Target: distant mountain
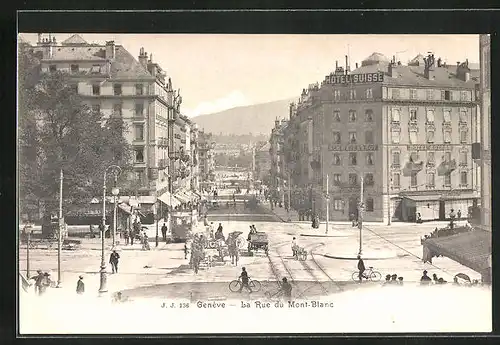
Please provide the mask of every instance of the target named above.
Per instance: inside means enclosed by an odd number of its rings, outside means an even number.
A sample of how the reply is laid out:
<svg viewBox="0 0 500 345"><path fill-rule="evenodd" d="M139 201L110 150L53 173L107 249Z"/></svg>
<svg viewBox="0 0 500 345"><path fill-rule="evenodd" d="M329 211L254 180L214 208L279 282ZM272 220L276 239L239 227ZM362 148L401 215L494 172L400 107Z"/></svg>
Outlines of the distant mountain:
<svg viewBox="0 0 500 345"><path fill-rule="evenodd" d="M191 118L199 127L199 128L214 134L229 134L242 135L251 133L255 135L261 134L270 135L271 130L274 126L275 119L289 118L289 104L295 99L290 99L246 106L233 108L220 112L209 114L201 115Z"/></svg>

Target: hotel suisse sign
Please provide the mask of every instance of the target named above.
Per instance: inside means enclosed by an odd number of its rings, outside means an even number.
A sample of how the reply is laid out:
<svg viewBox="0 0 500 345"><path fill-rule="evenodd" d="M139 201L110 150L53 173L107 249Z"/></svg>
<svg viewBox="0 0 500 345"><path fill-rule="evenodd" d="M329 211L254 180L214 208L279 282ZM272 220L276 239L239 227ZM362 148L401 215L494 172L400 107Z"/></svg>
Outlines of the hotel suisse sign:
<svg viewBox="0 0 500 345"><path fill-rule="evenodd" d="M359 84L364 83L383 82L384 78L384 72L376 72L374 73L359 74L345 75L333 75L327 76L326 82L329 84Z"/></svg>
<svg viewBox="0 0 500 345"><path fill-rule="evenodd" d="M415 145L407 145L407 150L410 151L451 151L452 147L451 145L447 144L419 144Z"/></svg>
<svg viewBox="0 0 500 345"><path fill-rule="evenodd" d="M330 144L328 147L329 151L375 151L378 149L378 145L374 144L352 144L344 145L334 144Z"/></svg>

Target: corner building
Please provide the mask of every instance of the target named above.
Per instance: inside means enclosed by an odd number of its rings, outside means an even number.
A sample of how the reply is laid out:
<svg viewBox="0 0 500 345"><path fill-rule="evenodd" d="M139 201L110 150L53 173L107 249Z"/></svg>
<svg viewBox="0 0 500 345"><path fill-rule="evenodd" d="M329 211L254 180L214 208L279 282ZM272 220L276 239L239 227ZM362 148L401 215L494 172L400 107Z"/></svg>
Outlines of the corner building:
<svg viewBox="0 0 500 345"><path fill-rule="evenodd" d="M309 190L311 208L324 219L326 215L326 176L329 176L330 220L348 220L351 214L357 215L361 191L361 176L363 180L364 221L386 221L390 220L414 221L418 212L426 220L447 218L452 208L466 216L467 210L478 198L476 178L478 171L472 159L472 142L477 141L475 85L478 81L477 72L470 69L467 62L448 66L432 56L413 60L406 66L375 52L352 71L337 66L335 72L325 77L321 85L311 85L303 92L297 105L292 105L288 138L293 152L293 142L298 140L296 159L289 159L289 166L294 169L293 184L303 191Z"/></svg>

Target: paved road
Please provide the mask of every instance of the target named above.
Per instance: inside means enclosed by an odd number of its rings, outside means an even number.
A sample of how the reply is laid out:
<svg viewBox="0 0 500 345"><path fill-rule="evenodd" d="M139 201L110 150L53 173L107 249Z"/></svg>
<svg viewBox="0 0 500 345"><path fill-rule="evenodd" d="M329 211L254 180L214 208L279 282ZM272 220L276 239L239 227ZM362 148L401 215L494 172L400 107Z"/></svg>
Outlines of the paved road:
<svg viewBox="0 0 500 345"><path fill-rule="evenodd" d="M331 224L331 230L346 233L345 237L330 238L312 237L301 237L300 233L311 232L310 223L283 223L264 205L256 210L245 209L240 202L236 208L223 208L209 212L208 219L217 225L222 222L224 235L234 231L241 231L246 239L250 224L255 224L256 228L268 234L270 246L269 255L259 250L254 256L241 256L238 267L227 261L209 269L202 268L197 275L190 269L183 253L183 244L160 244L159 249L148 252L140 250L140 245L121 249L121 272L108 278L109 291L123 290L130 296L148 296L210 298L228 298L228 283L239 276L241 267L245 266L251 277L264 283L262 291L276 291L276 280L287 277L294 287L294 295L304 298L356 288L351 276L356 269L356 262L349 260L335 260L327 258L322 254L338 251L356 250L358 246L358 231L345 224ZM478 279L478 274L446 258L438 258L433 261L434 265L422 264L419 238L433 229L436 224L423 224L418 226L402 223L388 227L382 224L367 225L364 236L365 247L375 251L394 250L399 256L392 259L366 262L366 266L373 266L384 275L396 273L410 283L418 281L423 269L449 280L460 271ZM86 275L87 290L97 291L100 256L99 239L85 241L83 249L79 251L62 251L63 283L73 289L79 274ZM33 274L36 269L51 270L56 279L57 265L57 250L31 250L31 269ZM291 241L293 236L297 237L298 242L308 253L307 261L298 261L291 257ZM23 271L26 266L26 252L23 247L20 251L20 267ZM250 298L260 297L259 292Z"/></svg>

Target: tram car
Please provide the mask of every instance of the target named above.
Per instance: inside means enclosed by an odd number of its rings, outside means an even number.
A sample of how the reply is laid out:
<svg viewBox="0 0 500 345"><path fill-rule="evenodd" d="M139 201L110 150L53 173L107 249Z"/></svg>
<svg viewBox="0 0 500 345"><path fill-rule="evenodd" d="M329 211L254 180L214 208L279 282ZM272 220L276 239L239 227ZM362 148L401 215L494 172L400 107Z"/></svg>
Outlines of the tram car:
<svg viewBox="0 0 500 345"><path fill-rule="evenodd" d="M193 228L197 223L198 213L197 211L174 211L171 215L171 225L170 234L172 242L177 243L182 243L191 238L192 238L192 234Z"/></svg>

